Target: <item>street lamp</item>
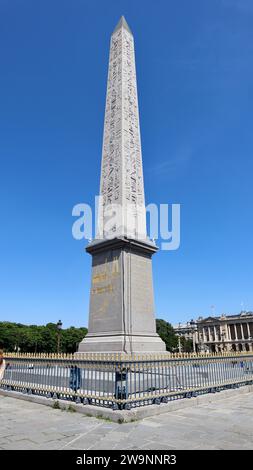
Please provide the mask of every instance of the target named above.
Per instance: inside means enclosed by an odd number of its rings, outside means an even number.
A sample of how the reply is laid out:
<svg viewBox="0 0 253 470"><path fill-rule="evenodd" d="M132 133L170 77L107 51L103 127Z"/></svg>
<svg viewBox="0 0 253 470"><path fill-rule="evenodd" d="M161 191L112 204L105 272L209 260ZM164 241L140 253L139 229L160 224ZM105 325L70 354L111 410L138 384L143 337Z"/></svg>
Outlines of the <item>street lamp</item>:
<svg viewBox="0 0 253 470"><path fill-rule="evenodd" d="M197 325L194 321L193 318L190 322L190 324L192 328L192 333L193 349L194 354L196 351L196 346L197 334L198 330Z"/></svg>
<svg viewBox="0 0 253 470"><path fill-rule="evenodd" d="M62 323L60 319L56 325L57 329L57 352L59 355L60 349L60 339L61 337Z"/></svg>
<svg viewBox="0 0 253 470"><path fill-rule="evenodd" d="M180 354L181 352L181 338L179 333L178 338L178 350Z"/></svg>

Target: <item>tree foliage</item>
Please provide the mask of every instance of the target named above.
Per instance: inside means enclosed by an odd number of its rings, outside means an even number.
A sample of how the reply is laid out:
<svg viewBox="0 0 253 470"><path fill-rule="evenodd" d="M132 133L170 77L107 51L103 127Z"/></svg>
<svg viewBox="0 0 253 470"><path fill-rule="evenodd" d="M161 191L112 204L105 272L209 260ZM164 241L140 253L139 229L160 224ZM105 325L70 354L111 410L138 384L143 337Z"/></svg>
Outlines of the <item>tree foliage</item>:
<svg viewBox="0 0 253 470"><path fill-rule="evenodd" d="M183 335L181 338L181 351L184 352L189 353L187 352L192 352L193 350L193 341L190 339L186 339Z"/></svg>
<svg viewBox="0 0 253 470"><path fill-rule="evenodd" d="M49 353L53 353L57 352L58 346L58 332L56 324L50 323L42 326L34 325L26 325L18 323L6 322L0 322L0 349L2 348L7 352L11 352L15 351L41 353L39 352ZM60 352L68 353L72 353L76 351L80 342L86 335L88 331L86 327L78 328L72 326L68 328L60 330ZM159 318L156 322L157 332L166 345L166 350L171 351L176 350L178 346L178 339L171 324Z"/></svg>
<svg viewBox="0 0 253 470"><path fill-rule="evenodd" d="M76 351L79 343L84 338L87 333L87 328L78 328L72 327L58 331L55 323L49 323L45 326L29 325L25 325L17 323L5 322L0 322L0 349L2 348L7 352L19 351L22 352L37 352L52 353L57 352L58 346L58 335L60 335L60 352L68 353L72 353Z"/></svg>
<svg viewBox="0 0 253 470"><path fill-rule="evenodd" d="M178 339L171 324L162 319L158 319L157 318L156 323L157 332L163 341L165 342L167 351L171 351L171 352L177 348L178 344Z"/></svg>

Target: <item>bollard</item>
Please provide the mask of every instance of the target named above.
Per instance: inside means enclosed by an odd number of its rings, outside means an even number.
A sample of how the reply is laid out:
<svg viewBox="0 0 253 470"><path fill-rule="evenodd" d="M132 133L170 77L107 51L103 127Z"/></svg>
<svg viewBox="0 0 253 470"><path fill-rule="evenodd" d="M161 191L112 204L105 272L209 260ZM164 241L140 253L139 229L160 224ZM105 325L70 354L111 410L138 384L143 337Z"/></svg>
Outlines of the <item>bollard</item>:
<svg viewBox="0 0 253 470"><path fill-rule="evenodd" d="M159 398L155 398L154 400L154 404L159 405L161 404L161 399Z"/></svg>

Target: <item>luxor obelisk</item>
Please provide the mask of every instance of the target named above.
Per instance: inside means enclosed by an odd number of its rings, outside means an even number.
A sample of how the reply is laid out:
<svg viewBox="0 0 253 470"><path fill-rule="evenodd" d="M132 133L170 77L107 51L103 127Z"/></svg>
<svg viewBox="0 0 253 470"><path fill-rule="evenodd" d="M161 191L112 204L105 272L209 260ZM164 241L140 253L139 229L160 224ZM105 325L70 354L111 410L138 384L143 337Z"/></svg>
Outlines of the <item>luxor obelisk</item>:
<svg viewBox="0 0 253 470"><path fill-rule="evenodd" d="M123 16L111 36L103 143L100 189L101 198L98 214L98 232L95 240L88 245L86 251L92 255L92 273L88 333L79 346L79 352L110 353L160 352L165 351L165 344L156 333L152 275L152 256L157 250L157 246L147 238L140 132L133 36Z"/></svg>

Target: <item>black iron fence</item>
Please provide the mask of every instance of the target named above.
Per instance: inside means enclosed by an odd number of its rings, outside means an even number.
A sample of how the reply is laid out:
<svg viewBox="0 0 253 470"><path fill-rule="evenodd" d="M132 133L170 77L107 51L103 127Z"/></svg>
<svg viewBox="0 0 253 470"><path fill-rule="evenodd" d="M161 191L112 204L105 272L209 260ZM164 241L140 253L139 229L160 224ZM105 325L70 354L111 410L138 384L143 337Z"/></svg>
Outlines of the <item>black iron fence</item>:
<svg viewBox="0 0 253 470"><path fill-rule="evenodd" d="M55 399L71 400L79 403L110 407L114 409L128 409L144 405L165 403L171 400L181 398L188 398L204 393L213 393L228 388L233 388L248 384L253 384L253 354L224 353L215 355L204 354L200 355L189 354L130 356L116 355L108 356L96 355L76 356L64 355L4 354L4 372L0 381L0 387L9 391L14 390L29 394L43 395Z"/></svg>

